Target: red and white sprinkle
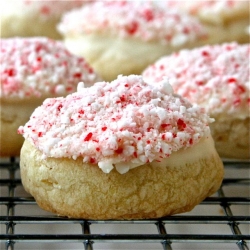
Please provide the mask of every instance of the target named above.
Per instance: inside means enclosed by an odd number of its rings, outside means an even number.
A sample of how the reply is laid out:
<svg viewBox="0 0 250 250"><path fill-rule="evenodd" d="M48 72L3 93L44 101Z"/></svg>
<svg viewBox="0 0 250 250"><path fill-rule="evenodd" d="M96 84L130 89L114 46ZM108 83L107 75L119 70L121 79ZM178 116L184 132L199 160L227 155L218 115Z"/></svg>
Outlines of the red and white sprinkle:
<svg viewBox="0 0 250 250"><path fill-rule="evenodd" d="M198 39L205 39L207 36L207 32L197 19L187 14L181 13L172 8L168 9L160 7L156 2L152 1L97 1L78 9L72 10L64 15L58 27L59 32L65 36L73 36L83 34L89 34L97 32L103 34L107 34L117 36L124 38L129 37L133 37L145 41L158 41L163 44L167 44L176 47L195 41Z"/></svg>
<svg viewBox="0 0 250 250"><path fill-rule="evenodd" d="M16 38L2 39L0 40L1 60L1 66L0 70L1 80L1 88L0 97L11 97L24 98L46 96L59 96L68 94L76 91L78 82L81 81L87 86L91 85L99 79L95 72L93 70L83 58L75 56L68 51L61 42L49 39L47 38L37 37L35 38Z"/></svg>
<svg viewBox="0 0 250 250"><path fill-rule="evenodd" d="M244 119L249 116L250 98L250 81L250 45L240 45L236 43L228 43L222 45L206 46L191 50L184 50L162 58L153 65L149 66L143 73L144 79L151 83L160 82L166 77L168 78L175 92L187 98L191 103L195 103L204 107L209 114L213 117L219 115L223 115Z"/></svg>
<svg viewBox="0 0 250 250"><path fill-rule="evenodd" d="M153 85L146 84L141 76L133 75L129 76L120 76L111 83L99 82L89 88L84 88L79 85L78 92L62 97L48 99L34 111L27 123L17 131L42 152L44 157L66 157L76 159L81 156L84 162L96 164L107 174L115 167L119 173L126 173L129 169L155 160L160 161L179 149L191 147L210 134L209 125L212 121L202 108L191 104L173 93L171 86L166 81Z"/></svg>

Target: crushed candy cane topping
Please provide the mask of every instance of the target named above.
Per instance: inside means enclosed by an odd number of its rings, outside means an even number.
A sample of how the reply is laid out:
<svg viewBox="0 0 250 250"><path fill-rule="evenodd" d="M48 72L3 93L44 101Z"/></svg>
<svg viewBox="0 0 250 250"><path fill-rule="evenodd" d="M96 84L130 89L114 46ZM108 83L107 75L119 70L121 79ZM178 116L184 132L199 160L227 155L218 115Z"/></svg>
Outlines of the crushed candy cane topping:
<svg viewBox="0 0 250 250"><path fill-rule="evenodd" d="M115 167L119 173L125 173L130 169L154 161L160 161L180 149L190 147L199 142L200 138L207 138L210 134L209 123L213 121L204 111L204 109L195 106L173 93L171 85L164 80L159 84L151 85L144 82L142 76L131 75L129 76L120 76L111 83L103 82L98 82L90 88L84 88L80 85L77 92L64 97L50 98L44 101L43 105L35 110L26 124L20 127L18 131L39 150L43 153L43 157L67 157L75 159L82 156L83 162L97 164L106 174Z"/></svg>
<svg viewBox="0 0 250 250"><path fill-rule="evenodd" d="M1 66L0 70L1 78L1 88L0 97L16 97L21 98L34 97L39 97L43 95L48 96L59 96L68 94L76 91L79 81L83 81L87 87L91 85L99 79L93 68L88 65L84 58L75 56L68 51L61 42L43 37L37 37L35 38L18 38L0 39L1 60Z"/></svg>
<svg viewBox="0 0 250 250"><path fill-rule="evenodd" d="M146 81L154 83L159 82L167 76L175 92L187 98L191 103L195 103L204 107L209 114L213 117L223 113L232 117L249 117L250 97L250 45L240 45L236 43L221 44L223 45L206 46L191 50L183 50L168 56L163 57L143 71L143 76Z"/></svg>
<svg viewBox="0 0 250 250"><path fill-rule="evenodd" d="M159 41L163 44L167 44L174 47L177 47L199 39L199 40L207 38L207 32L197 19L189 15L190 14L181 13L175 8L168 9L160 7L156 2L152 1L97 1L78 9L72 10L65 14L58 26L59 32L65 36L73 36L81 34L90 34L95 32L109 34L122 37L132 37L140 39L144 41Z"/></svg>

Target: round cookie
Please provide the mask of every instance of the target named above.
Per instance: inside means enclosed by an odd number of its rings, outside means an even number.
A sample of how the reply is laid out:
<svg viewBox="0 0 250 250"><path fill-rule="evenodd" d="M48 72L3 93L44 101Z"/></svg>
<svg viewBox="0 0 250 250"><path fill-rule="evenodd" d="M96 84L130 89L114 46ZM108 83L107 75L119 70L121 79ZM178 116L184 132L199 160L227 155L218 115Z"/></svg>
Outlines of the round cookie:
<svg viewBox="0 0 250 250"><path fill-rule="evenodd" d="M0 152L0 156L19 156L23 140L17 133L18 127L28 121L31 114L36 107L40 105L45 98L66 95L77 90L77 82L83 81L87 87L100 79L97 75L87 63L84 58L73 55L64 47L63 43L46 38L37 37L35 38L12 38L0 40L1 50L1 78L0 109L1 113L0 136L1 147Z"/></svg>
<svg viewBox="0 0 250 250"><path fill-rule="evenodd" d="M153 1L97 1L64 14L57 28L64 38L65 45L71 52L85 57L86 59L102 77L105 80L110 81L116 79L119 74L127 75L132 74L140 74L147 66L155 61L160 57L183 48L192 48L207 43L209 39L206 29L197 19L187 14L179 12L175 9L167 9L163 8Z"/></svg>
<svg viewBox="0 0 250 250"><path fill-rule="evenodd" d="M98 82L89 88L83 88L79 84L78 91L65 97L54 98L45 100L42 105L35 110L27 123L17 131L24 136L25 141L21 151L20 162L22 183L27 191L34 197L41 208L63 216L92 219L129 219L154 218L177 213L189 211L206 197L214 193L220 186L223 176L223 165L215 149L208 124L212 121L202 108L192 105L184 99L174 94L170 85L164 81L159 84L151 85L144 82L141 76L132 75L127 77L119 77L111 83L105 82Z"/></svg>
<svg viewBox="0 0 250 250"><path fill-rule="evenodd" d="M244 1L234 0L210 0L202 1L204 0L188 1L165 1L165 8L171 8L175 7L198 18L201 22L209 28L213 34L216 43L227 42L232 42L236 41L240 43L249 43L249 38L245 32L246 28L249 24L250 12L250 6L249 1L243 0Z"/></svg>
<svg viewBox="0 0 250 250"><path fill-rule="evenodd" d="M1 7L0 11L1 17L0 36L4 38L20 36L23 37L40 36L44 36L49 37L55 39L61 39L60 35L57 31L56 26L60 19L63 13L72 9L82 6L86 1L82 0L60 1L61 0L54 1L48 0L44 1L38 0L9 0L7 1L1 1Z"/></svg>
<svg viewBox="0 0 250 250"><path fill-rule="evenodd" d="M174 89L177 93L187 98L190 102L195 103L205 108L211 117L215 118L215 122L210 125L216 148L222 157L235 158L250 158L250 136L249 132L250 122L249 104L250 74L249 76L250 68L249 60L250 52L250 44L240 45L236 43L227 43L222 45L206 46L191 50L184 50L162 58L152 65L147 68L143 73L145 80L153 83L157 82L161 82L164 77L168 78Z"/></svg>

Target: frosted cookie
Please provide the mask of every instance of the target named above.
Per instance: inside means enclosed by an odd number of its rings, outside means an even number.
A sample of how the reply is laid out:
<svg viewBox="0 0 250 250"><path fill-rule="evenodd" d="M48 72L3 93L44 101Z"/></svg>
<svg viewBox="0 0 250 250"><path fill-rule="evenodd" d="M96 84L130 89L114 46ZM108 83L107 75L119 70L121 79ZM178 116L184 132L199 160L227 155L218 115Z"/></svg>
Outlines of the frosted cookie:
<svg viewBox="0 0 250 250"><path fill-rule="evenodd" d="M209 37L205 27L195 18L187 14L179 12L175 9L167 9L160 7L155 1L97 1L79 9L73 10L65 14L57 28L64 38L65 45L71 52L85 57L86 59L102 77L103 79L108 81L116 79L119 74L127 75L132 74L141 74L145 67L152 63L160 57L182 48L188 48L195 47L208 42Z"/></svg>
<svg viewBox="0 0 250 250"><path fill-rule="evenodd" d="M1 17L0 35L4 38L19 36L25 37L38 36L44 36L49 37L55 39L61 39L60 35L57 31L56 26L60 19L63 13L72 9L82 6L86 1L82 0L60 1L59 0L55 1L29 0L8 0L6 1L1 1L1 7L0 11Z"/></svg>
<svg viewBox="0 0 250 250"><path fill-rule="evenodd" d="M215 122L210 125L217 150L222 157L239 158L250 158L250 133L249 129L250 125L250 103L249 94L250 84L249 79L250 65L249 61L250 55L250 45L240 45L236 43L228 43L223 45L205 46L197 49L189 50L184 50L162 58L152 65L147 68L143 73L144 78L151 83L161 82L164 77L168 78L172 84L175 91L179 94L189 99L190 102L198 104L205 108L211 117L215 118Z"/></svg>
<svg viewBox="0 0 250 250"><path fill-rule="evenodd" d="M15 156L19 155L23 140L17 133L17 128L21 125L28 121L30 115L36 107L40 105L44 99L48 97L63 96L76 91L78 81L85 81L85 85L89 86L99 79L94 71L83 58L73 55L66 49L62 43L50 39L36 37L38 38L16 38L0 39L1 55L1 76L0 109L1 113L0 136L0 156Z"/></svg>
<svg viewBox="0 0 250 250"><path fill-rule="evenodd" d="M154 218L189 211L206 197L214 193L220 186L223 176L223 165L215 149L210 133L209 125L212 121L202 108L192 104L173 93L172 88L166 81L154 85L150 85L144 82L141 76L132 75L127 77L120 76L112 82L98 82L89 88L84 88L79 84L78 91L65 97L47 99L33 113L27 123L19 128L18 132L24 136L25 141L21 151L20 162L22 182L25 188L36 200L40 207L59 215L77 218L100 219L127 219Z"/></svg>
<svg viewBox="0 0 250 250"><path fill-rule="evenodd" d="M249 38L245 32L246 28L249 24L250 16L250 2L245 0L205 0L207 1L199 0L194 1L166 1L165 3L167 8L176 7L183 11L192 15L196 17L205 25L210 29L211 33L214 38L214 42L218 43L225 42L231 42L236 41L242 43L249 43Z"/></svg>

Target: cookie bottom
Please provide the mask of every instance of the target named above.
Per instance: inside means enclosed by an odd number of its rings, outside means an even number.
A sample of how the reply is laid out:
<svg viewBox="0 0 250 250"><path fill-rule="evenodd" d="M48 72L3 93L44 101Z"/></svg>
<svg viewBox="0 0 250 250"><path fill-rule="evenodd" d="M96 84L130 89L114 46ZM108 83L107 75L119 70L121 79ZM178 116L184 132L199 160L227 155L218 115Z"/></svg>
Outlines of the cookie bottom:
<svg viewBox="0 0 250 250"><path fill-rule="evenodd" d="M250 159L250 117L243 119L225 120L221 121L218 119L216 119L216 122L210 124L211 132L213 136L215 142L215 146L220 156L226 158L246 159Z"/></svg>
<svg viewBox="0 0 250 250"><path fill-rule="evenodd" d="M39 206L43 209L59 215L73 218L96 219L132 219L155 218L189 211L196 205L208 196L212 195L220 187L223 177L223 165L220 158L214 148L212 137L202 140L197 144L191 148L173 153L169 158L165 159L161 162L153 162L135 168L124 174L119 174L116 170L112 170L109 174L104 173L97 165L83 163L80 157L76 160L65 158L48 158L44 159L42 153L35 148L31 143L26 140L22 148L20 165L22 182L24 187L36 200Z"/></svg>
<svg viewBox="0 0 250 250"><path fill-rule="evenodd" d="M30 99L31 100L3 100L3 98L0 102L0 115L1 113L0 120L0 156L2 157L19 156L22 145L24 141L23 137L16 132L19 126L23 125L29 120L30 116L36 107L42 103L42 100L38 99L34 100Z"/></svg>

